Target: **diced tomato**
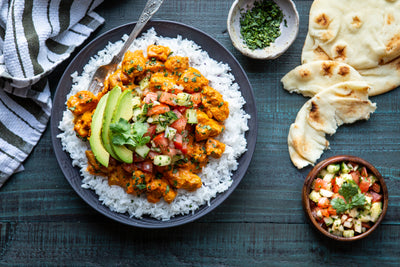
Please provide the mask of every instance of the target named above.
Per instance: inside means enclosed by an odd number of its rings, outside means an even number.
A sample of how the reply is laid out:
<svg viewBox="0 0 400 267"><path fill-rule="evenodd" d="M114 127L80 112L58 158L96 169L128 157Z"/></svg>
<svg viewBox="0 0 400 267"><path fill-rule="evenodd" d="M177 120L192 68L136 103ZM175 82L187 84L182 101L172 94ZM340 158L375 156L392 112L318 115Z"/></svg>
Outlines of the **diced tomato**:
<svg viewBox="0 0 400 267"><path fill-rule="evenodd" d="M314 190L316 191L320 191L320 189L327 189L327 182L326 182L322 179L321 178L317 178L315 182Z"/></svg>
<svg viewBox="0 0 400 267"><path fill-rule="evenodd" d="M382 198L382 195L375 192L374 191L370 191L372 198L372 203L376 202L380 202Z"/></svg>
<svg viewBox="0 0 400 267"><path fill-rule="evenodd" d="M191 94L191 101L195 104L193 105L197 105L201 103L201 93L195 93Z"/></svg>
<svg viewBox="0 0 400 267"><path fill-rule="evenodd" d="M143 101L148 104L150 103L154 103L152 102L157 101L158 97L158 94L154 92L148 92L145 97Z"/></svg>
<svg viewBox="0 0 400 267"><path fill-rule="evenodd" d="M329 199L326 197L321 197L318 201L318 207L323 208L324 208L324 209L329 207L330 203Z"/></svg>
<svg viewBox="0 0 400 267"><path fill-rule="evenodd" d="M183 154L187 154L187 142L185 142L183 136L181 134L177 133L175 136L174 140L174 144L175 148L176 148L182 151Z"/></svg>
<svg viewBox="0 0 400 267"><path fill-rule="evenodd" d="M182 119L183 115L182 116L183 112L180 112L180 107L178 107L172 110L172 112L174 112L179 120L181 117ZM185 108L186 110L186 107Z"/></svg>
<svg viewBox="0 0 400 267"><path fill-rule="evenodd" d="M152 173L153 169L153 163L151 161L147 160L142 162L136 163L135 162L136 167L141 170L148 173Z"/></svg>
<svg viewBox="0 0 400 267"><path fill-rule="evenodd" d="M166 138L164 133L161 133L157 135L153 138L153 142L155 143L155 145L161 148L165 148L168 147L168 139Z"/></svg>
<svg viewBox="0 0 400 267"><path fill-rule="evenodd" d="M322 216L326 217L330 217L330 215L328 211L328 209L320 209Z"/></svg>
<svg viewBox="0 0 400 267"><path fill-rule="evenodd" d="M144 158L143 158L136 153L133 153L133 161L134 163L139 162L143 162L144 160Z"/></svg>
<svg viewBox="0 0 400 267"><path fill-rule="evenodd" d="M170 109L168 105L162 104L158 104L160 105L156 105L149 109L147 113L147 116L157 115L158 114L162 114L167 112L171 110Z"/></svg>
<svg viewBox="0 0 400 267"><path fill-rule="evenodd" d="M187 119L184 117L182 117L180 118L171 124L170 127L175 128L177 131L177 133L182 133L183 129L184 131L187 123Z"/></svg>
<svg viewBox="0 0 400 267"><path fill-rule="evenodd" d="M329 206L328 209L328 213L331 215L337 215L337 213L336 209L335 209L331 206Z"/></svg>
<svg viewBox="0 0 400 267"><path fill-rule="evenodd" d="M367 230L368 229L372 226L370 224L366 222L362 222L361 224L363 228L364 226Z"/></svg>
<svg viewBox="0 0 400 267"><path fill-rule="evenodd" d="M332 196L331 200L332 200L336 198L342 198L344 200L346 199L341 195L337 193L336 193Z"/></svg>
<svg viewBox="0 0 400 267"><path fill-rule="evenodd" d="M147 132L142 136L150 136L150 138L153 138L156 132L157 125L150 125L147 130Z"/></svg>
<svg viewBox="0 0 400 267"><path fill-rule="evenodd" d="M183 106L179 106L175 108L181 113L181 117L183 113L184 114L187 108L188 110L188 107Z"/></svg>
<svg viewBox="0 0 400 267"><path fill-rule="evenodd" d="M154 151L149 151L148 156L152 161L156 155L157 156L161 154Z"/></svg>
<svg viewBox="0 0 400 267"><path fill-rule="evenodd" d="M363 179L359 184L359 187L362 193L364 193L368 191L369 189L370 183L366 180Z"/></svg>
<svg viewBox="0 0 400 267"><path fill-rule="evenodd" d="M350 172L350 173L353 179L356 183L357 184L359 184L360 176L359 172L357 171L354 171Z"/></svg>
<svg viewBox="0 0 400 267"><path fill-rule="evenodd" d="M340 186L336 184L336 177L335 177L333 178L332 178L331 182L332 186L332 190L334 193L338 193L340 188Z"/></svg>
<svg viewBox="0 0 400 267"><path fill-rule="evenodd" d="M366 166L362 167L361 172L361 176L364 177L368 177L368 173L366 167L364 167Z"/></svg>
<svg viewBox="0 0 400 267"><path fill-rule="evenodd" d="M379 193L381 188L380 189L380 185L378 183L374 183L371 187L371 188L374 192Z"/></svg>
<svg viewBox="0 0 400 267"><path fill-rule="evenodd" d="M135 169L135 164L133 163L124 163L121 165L123 169L129 173L133 173L133 172Z"/></svg>
<svg viewBox="0 0 400 267"><path fill-rule="evenodd" d="M162 92L159 99L159 102L167 104L171 106L176 106L177 100L177 96L174 94L169 93L165 92Z"/></svg>

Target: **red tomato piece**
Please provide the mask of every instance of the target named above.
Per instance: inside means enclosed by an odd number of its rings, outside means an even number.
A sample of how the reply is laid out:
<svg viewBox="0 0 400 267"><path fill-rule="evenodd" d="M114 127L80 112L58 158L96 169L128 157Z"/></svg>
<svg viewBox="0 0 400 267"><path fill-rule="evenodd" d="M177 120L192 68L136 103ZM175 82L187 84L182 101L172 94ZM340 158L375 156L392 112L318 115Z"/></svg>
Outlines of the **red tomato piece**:
<svg viewBox="0 0 400 267"><path fill-rule="evenodd" d="M168 147L168 140L165 136L164 133L161 133L157 135L153 138L153 143L154 141L155 145L161 148L161 147L165 147L164 148Z"/></svg>
<svg viewBox="0 0 400 267"><path fill-rule="evenodd" d="M148 116L156 115L159 114L163 114L170 111L169 105L161 104L159 105L154 106L148 110L147 115Z"/></svg>
<svg viewBox="0 0 400 267"><path fill-rule="evenodd" d="M162 92L159 99L159 102L167 104L171 106L176 106L177 100L177 96L174 94L169 93L165 92Z"/></svg>
<svg viewBox="0 0 400 267"><path fill-rule="evenodd" d="M183 114L187 111L185 110L189 108L184 106L183 106L179 106L175 109L177 109L177 111L179 111L182 117L182 113Z"/></svg>
<svg viewBox="0 0 400 267"><path fill-rule="evenodd" d="M188 145L187 141L185 141L182 135L178 133L175 136L174 140L174 144L175 148L176 148L182 151L183 154L187 154L187 145Z"/></svg>
<svg viewBox="0 0 400 267"><path fill-rule="evenodd" d="M369 189L370 184L367 180L363 180L359 183L359 187L362 193L364 193L368 191Z"/></svg>
<svg viewBox="0 0 400 267"><path fill-rule="evenodd" d="M327 182L326 182L322 179L321 178L317 178L315 182L314 190L316 191L320 191L320 189L327 189Z"/></svg>
<svg viewBox="0 0 400 267"><path fill-rule="evenodd" d="M328 210L329 209L322 209L320 210L322 215L322 216L326 217L330 217Z"/></svg>
<svg viewBox="0 0 400 267"><path fill-rule="evenodd" d="M360 179L360 175L358 171L354 171L350 172L350 173L353 179L356 183L357 184L359 184Z"/></svg>
<svg viewBox="0 0 400 267"><path fill-rule="evenodd" d="M366 167L364 167L366 166L362 167L361 172L361 176L364 177L368 177L368 173Z"/></svg>
<svg viewBox="0 0 400 267"><path fill-rule="evenodd" d="M335 177L333 178L332 178L331 182L332 186L332 190L334 193L338 193L340 188L340 186L336 184L336 177Z"/></svg>
<svg viewBox="0 0 400 267"><path fill-rule="evenodd" d="M150 136L150 138L153 138L156 132L157 125L150 125L147 130L147 132L142 136Z"/></svg>
<svg viewBox="0 0 400 267"><path fill-rule="evenodd" d="M370 193L372 197L372 203L376 202L380 202L382 199L382 195L377 193L373 191L370 191Z"/></svg>
<svg viewBox="0 0 400 267"><path fill-rule="evenodd" d="M172 112L174 112L179 120L181 118L185 116L181 115L185 112L180 112L180 109L183 107L178 107L172 110ZM186 110L186 107L184 107L185 109L183 110Z"/></svg>
<svg viewBox="0 0 400 267"><path fill-rule="evenodd" d="M145 97L143 101L148 104L153 103L155 100L156 102L158 98L158 94L154 92L148 92Z"/></svg>
<svg viewBox="0 0 400 267"><path fill-rule="evenodd" d="M326 197L321 197L318 201L318 207L322 208L324 209L329 207L330 206L330 202L328 198Z"/></svg>
<svg viewBox="0 0 400 267"><path fill-rule="evenodd" d="M337 215L337 213L336 209L335 209L331 206L329 206L328 209L328 213L331 215Z"/></svg>
<svg viewBox="0 0 400 267"><path fill-rule="evenodd" d="M121 165L123 169L129 173L133 173L135 169L135 164L131 163L130 164L126 163L124 163Z"/></svg>
<svg viewBox="0 0 400 267"><path fill-rule="evenodd" d="M380 189L380 185L378 183L374 183L371 187L371 188L374 192L379 193L381 188Z"/></svg>
<svg viewBox="0 0 400 267"><path fill-rule="evenodd" d="M182 117L180 118L171 124L170 127L171 127L177 130L177 133L182 133L183 129L184 131L187 123L187 119L184 117Z"/></svg>

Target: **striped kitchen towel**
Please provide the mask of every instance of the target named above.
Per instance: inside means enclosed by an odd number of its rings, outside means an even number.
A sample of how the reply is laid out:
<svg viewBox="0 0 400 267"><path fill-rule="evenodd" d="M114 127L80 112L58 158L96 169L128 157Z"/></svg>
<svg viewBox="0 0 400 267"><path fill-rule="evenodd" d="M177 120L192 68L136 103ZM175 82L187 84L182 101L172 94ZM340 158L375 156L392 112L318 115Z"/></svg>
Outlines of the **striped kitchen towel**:
<svg viewBox="0 0 400 267"><path fill-rule="evenodd" d="M46 77L56 66L69 57L72 51L86 40L93 31L104 22L104 19L92 11L104 0L0 0L0 188L13 173L23 170L22 164L39 140L46 127L51 111L51 98L49 86Z"/></svg>

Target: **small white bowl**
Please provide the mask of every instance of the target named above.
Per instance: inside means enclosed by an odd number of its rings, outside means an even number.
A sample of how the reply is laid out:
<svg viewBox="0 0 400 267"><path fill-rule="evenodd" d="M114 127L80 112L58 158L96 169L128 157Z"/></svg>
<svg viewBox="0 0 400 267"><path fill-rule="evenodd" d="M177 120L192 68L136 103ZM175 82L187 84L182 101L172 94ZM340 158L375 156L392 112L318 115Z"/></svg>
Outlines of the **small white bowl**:
<svg viewBox="0 0 400 267"><path fill-rule="evenodd" d="M235 48L240 51L243 55L257 59L275 59L285 52L295 40L297 36L299 28L299 16L293 1L289 0L273 0L281 9L284 15L283 20L280 26L281 34L275 41L265 48L252 50L247 47L242 38L240 31L240 23L241 13L245 12L253 7L255 1L261 1L259 0L236 0L232 5L228 15L227 24L228 31L232 42ZM287 27L285 26L285 19Z"/></svg>

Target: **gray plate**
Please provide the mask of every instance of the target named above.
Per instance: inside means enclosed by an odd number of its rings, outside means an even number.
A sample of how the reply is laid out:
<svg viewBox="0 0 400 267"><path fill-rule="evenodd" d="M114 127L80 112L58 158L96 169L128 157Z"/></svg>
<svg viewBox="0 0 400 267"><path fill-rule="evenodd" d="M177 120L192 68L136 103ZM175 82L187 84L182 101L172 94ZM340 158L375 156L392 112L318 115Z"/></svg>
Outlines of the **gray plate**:
<svg viewBox="0 0 400 267"><path fill-rule="evenodd" d="M181 225L195 220L203 216L211 211L224 201L235 189L245 174L250 163L255 147L257 135L257 115L255 101L251 85L244 71L233 55L214 39L205 33L192 27L176 22L157 20L159 21L150 21L146 26L143 31L147 31L149 28L154 27L158 35L175 38L178 35L193 41L206 50L211 58L226 63L231 67L231 71L235 78L235 82L239 84L241 92L247 103L243 108L251 117L248 122L249 130L246 134L247 144L247 150L239 159L239 167L233 174L233 182L230 188L226 191L218 195L210 201L210 205L204 205L197 210L192 214L173 217L168 221L161 221L148 217L142 219L130 218L128 214L115 213L101 203L94 191L81 188L81 177L78 168L72 166L72 161L67 152L63 151L60 139L56 137L61 132L58 127L65 109L66 96L71 89L72 84L71 75L74 72L82 73L82 69L87 63L90 57L94 56L98 51L103 49L110 42L115 42L121 39L122 35L131 33L135 23L127 24L113 29L101 35L95 39L84 48L80 52L71 62L65 71L59 83L55 94L51 119L51 127L52 141L57 160L66 178L78 195L92 207L99 212L112 219L125 224L138 227L149 228L163 228Z"/></svg>

